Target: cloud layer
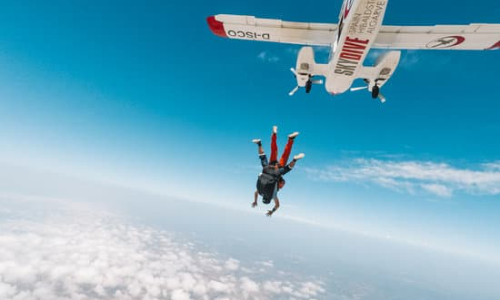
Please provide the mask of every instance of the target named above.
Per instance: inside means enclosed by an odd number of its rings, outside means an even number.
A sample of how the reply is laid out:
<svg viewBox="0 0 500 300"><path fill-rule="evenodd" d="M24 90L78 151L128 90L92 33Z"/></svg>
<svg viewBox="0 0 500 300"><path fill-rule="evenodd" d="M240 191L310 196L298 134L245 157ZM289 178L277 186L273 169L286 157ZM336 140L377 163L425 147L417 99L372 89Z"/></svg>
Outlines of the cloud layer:
<svg viewBox="0 0 500 300"><path fill-rule="evenodd" d="M276 63L281 60L280 59L278 56L272 54L268 51L263 51L258 54L257 58L262 61L272 63Z"/></svg>
<svg viewBox="0 0 500 300"><path fill-rule="evenodd" d="M200 246L169 233L135 225L115 216L92 212L74 214L62 217L51 215L38 220L15 219L0 222L0 299L24 300L39 299L121 299L167 299L178 300L201 299L308 299L319 297L325 292L322 282L293 279L274 271L272 262L266 262L266 274L259 271L263 266L258 264L247 266L235 258L222 258L213 253L200 250Z"/></svg>
<svg viewBox="0 0 500 300"><path fill-rule="evenodd" d="M456 168L445 163L424 162L416 161L397 161L359 158L351 160L344 164L329 167L325 169L307 169L308 174L318 180L342 182L368 183L411 194L428 193L442 197L449 197L458 192L474 195L500 195L500 162L494 162L480 165L477 169Z"/></svg>

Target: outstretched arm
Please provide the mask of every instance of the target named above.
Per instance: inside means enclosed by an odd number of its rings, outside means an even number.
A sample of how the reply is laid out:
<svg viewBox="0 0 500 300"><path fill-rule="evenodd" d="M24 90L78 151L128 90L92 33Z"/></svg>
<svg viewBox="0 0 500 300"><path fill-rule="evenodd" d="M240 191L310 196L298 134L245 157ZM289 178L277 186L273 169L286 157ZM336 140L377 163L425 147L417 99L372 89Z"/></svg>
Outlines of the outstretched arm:
<svg viewBox="0 0 500 300"><path fill-rule="evenodd" d="M272 210L270 210L265 214L270 217L271 217L273 213L277 211L280 205L278 197L275 197L274 199L275 205Z"/></svg>
<svg viewBox="0 0 500 300"><path fill-rule="evenodd" d="M258 195L258 191L255 191L254 196L254 203L253 201L252 206L253 208L257 206Z"/></svg>
<svg viewBox="0 0 500 300"><path fill-rule="evenodd" d="M299 154L293 157L293 160L288 165L282 168L281 167L279 171L281 176L287 173L293 169L297 161L305 157L306 156L302 153Z"/></svg>
<svg viewBox="0 0 500 300"><path fill-rule="evenodd" d="M292 161L291 163L286 166L279 169L279 172L282 177L284 175L291 171L293 167L296 164Z"/></svg>

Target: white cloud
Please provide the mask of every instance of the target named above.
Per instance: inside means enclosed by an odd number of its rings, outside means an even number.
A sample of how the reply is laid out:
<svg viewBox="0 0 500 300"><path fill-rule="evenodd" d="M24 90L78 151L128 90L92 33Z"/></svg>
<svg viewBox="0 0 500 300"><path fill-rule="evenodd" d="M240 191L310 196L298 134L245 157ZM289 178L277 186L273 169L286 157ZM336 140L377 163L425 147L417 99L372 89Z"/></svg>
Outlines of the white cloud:
<svg viewBox="0 0 500 300"><path fill-rule="evenodd" d="M297 56L301 48L297 46L292 46L287 48L286 47L286 52L294 56Z"/></svg>
<svg viewBox="0 0 500 300"><path fill-rule="evenodd" d="M406 50L408 51L403 51L401 56L400 61L398 66L403 68L410 69L412 68L419 63L420 59L419 52L414 50ZM388 50L380 49L371 49L367 57L367 63L370 64L375 64L378 58L391 51Z"/></svg>
<svg viewBox="0 0 500 300"><path fill-rule="evenodd" d="M281 292L282 284L281 282L277 281L268 281L263 284L263 289L277 294Z"/></svg>
<svg viewBox="0 0 500 300"><path fill-rule="evenodd" d="M278 56L274 55L267 51L262 51L262 52L258 54L257 58L265 62L274 63L275 63L281 60L280 59Z"/></svg>
<svg viewBox="0 0 500 300"><path fill-rule="evenodd" d="M500 195L500 164L496 162L484 164L475 169L457 168L445 163L424 162L416 161L398 161L360 158L352 160L342 164L328 167L324 170L310 168L306 170L310 176L318 180L327 181L366 183L374 184L398 191L413 194L424 192L433 194L442 197L449 197L458 192L466 193L472 195Z"/></svg>
<svg viewBox="0 0 500 300"><path fill-rule="evenodd" d="M6 220L1 217L0 228L0 299L34 300L39 299L164 299L181 300L214 299L308 299L320 293L324 283L316 282L312 287L308 280L302 280L297 276L282 289L282 276L275 272L260 274L254 270L261 267L258 263L244 265L236 258L222 258L213 253L200 251L201 246L191 242L180 242L180 238L171 233L133 224L121 217L94 210L79 209L62 209L43 216Z"/></svg>
<svg viewBox="0 0 500 300"><path fill-rule="evenodd" d="M377 59L378 58L388 52L387 50L375 49L371 49L367 57L367 60L375 62Z"/></svg>
<svg viewBox="0 0 500 300"><path fill-rule="evenodd" d="M420 59L419 56L419 52L415 50L409 50L404 52L403 51L400 63L400 66L407 69L411 68L415 65L419 63Z"/></svg>
<svg viewBox="0 0 500 300"><path fill-rule="evenodd" d="M226 261L224 266L225 266L226 269L233 271L237 270L239 267L239 261L235 259L231 258Z"/></svg>
<svg viewBox="0 0 500 300"><path fill-rule="evenodd" d="M178 289L179 290L174 290L172 293L171 299L174 300L189 300L191 299L190 295L186 291Z"/></svg>
<svg viewBox="0 0 500 300"><path fill-rule="evenodd" d="M0 282L0 299L11 299L12 297L18 293L16 287L6 283Z"/></svg>
<svg viewBox="0 0 500 300"><path fill-rule="evenodd" d="M331 50L331 47L329 46L313 46L313 48L315 55L317 54L326 55L330 54ZM285 49L286 53L291 55L295 57L297 57L299 53L302 48L302 46L301 46L295 45L297 46L291 46Z"/></svg>
<svg viewBox="0 0 500 300"><path fill-rule="evenodd" d="M265 267L271 268L274 267L274 264L272 260L267 260L269 261L265 261L257 262L257 264L259 264Z"/></svg>
<svg viewBox="0 0 500 300"><path fill-rule="evenodd" d="M255 293L259 292L259 285L254 281L247 277L243 277L242 279L241 277L241 289L247 293Z"/></svg>
<svg viewBox="0 0 500 300"><path fill-rule="evenodd" d="M422 184L421 187L425 190L433 194L443 197L450 197L452 196L452 192L451 189L443 185L439 184Z"/></svg>
<svg viewBox="0 0 500 300"><path fill-rule="evenodd" d="M483 167L488 170L495 171L500 171L500 161L494 161L496 162L492 162L483 164Z"/></svg>

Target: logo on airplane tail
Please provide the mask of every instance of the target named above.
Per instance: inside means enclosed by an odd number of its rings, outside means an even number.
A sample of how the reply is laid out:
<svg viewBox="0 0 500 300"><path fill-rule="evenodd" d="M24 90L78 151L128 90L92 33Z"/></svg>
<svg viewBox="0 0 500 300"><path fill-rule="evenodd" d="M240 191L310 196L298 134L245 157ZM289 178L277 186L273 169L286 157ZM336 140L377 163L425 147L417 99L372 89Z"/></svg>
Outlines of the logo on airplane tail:
<svg viewBox="0 0 500 300"><path fill-rule="evenodd" d="M427 44L427 48L432 49L444 49L453 47L462 44L465 40L465 38L461 36L447 36L449 37L445 37L434 40Z"/></svg>

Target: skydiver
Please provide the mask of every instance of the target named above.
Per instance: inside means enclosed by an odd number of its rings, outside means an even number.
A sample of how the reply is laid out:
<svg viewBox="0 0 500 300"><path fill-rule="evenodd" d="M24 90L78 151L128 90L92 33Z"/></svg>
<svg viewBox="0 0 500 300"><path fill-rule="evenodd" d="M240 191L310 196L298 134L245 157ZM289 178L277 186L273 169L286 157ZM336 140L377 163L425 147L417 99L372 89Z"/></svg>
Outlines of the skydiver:
<svg viewBox="0 0 500 300"><path fill-rule="evenodd" d="M263 198L263 203L268 205L273 198L275 205L272 210L267 210L269 211L265 214L270 217L280 206L279 199L277 195L278 190L284 186L285 180L281 177L293 169L296 163L296 161L306 156L302 153L295 156L290 164L286 165L288 159L290 154L294 139L299 133L297 132L290 134L285 150L279 162L277 160L277 148L276 141L277 127L274 125L273 130L271 148L271 160L269 163L263 149L262 144L260 139L254 139L253 142L258 145L258 151L263 169L257 180L257 189L254 194L254 202L252 203L252 207L257 207L257 199L260 194Z"/></svg>

